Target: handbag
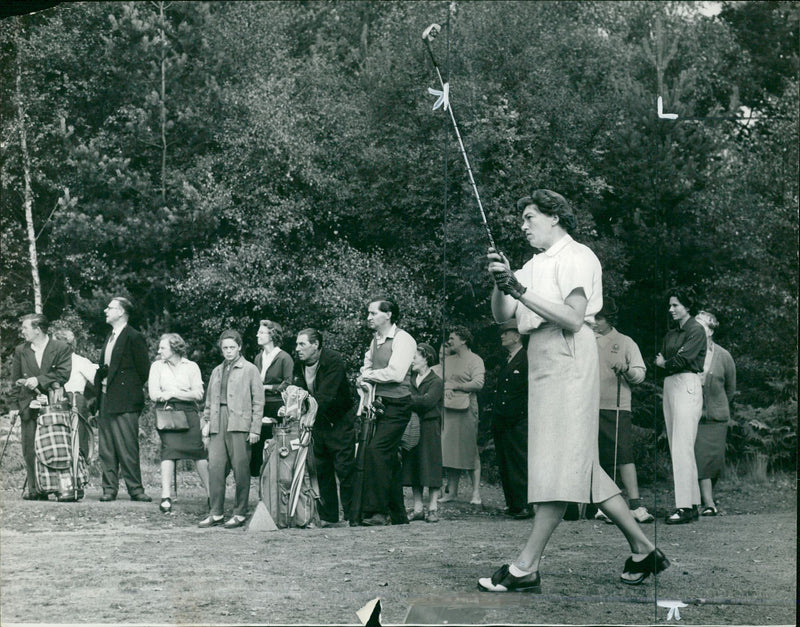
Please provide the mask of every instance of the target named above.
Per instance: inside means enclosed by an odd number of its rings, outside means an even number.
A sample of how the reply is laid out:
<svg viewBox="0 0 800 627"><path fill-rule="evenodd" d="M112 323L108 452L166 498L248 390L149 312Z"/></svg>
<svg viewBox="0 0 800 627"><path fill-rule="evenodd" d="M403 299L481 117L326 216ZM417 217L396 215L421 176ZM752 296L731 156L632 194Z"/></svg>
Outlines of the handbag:
<svg viewBox="0 0 800 627"><path fill-rule="evenodd" d="M188 420L185 411L175 409L167 403L162 407L156 407L156 422L157 430L162 431L189 431L189 426Z"/></svg>
<svg viewBox="0 0 800 627"><path fill-rule="evenodd" d="M461 410L465 410L469 408L470 402L470 393L459 390L453 390L451 398L445 395L444 403L444 407L448 409Z"/></svg>
<svg viewBox="0 0 800 627"><path fill-rule="evenodd" d="M410 420L407 424L401 439L401 448L408 451L412 449L418 445L420 438L420 417L416 412L412 412Z"/></svg>

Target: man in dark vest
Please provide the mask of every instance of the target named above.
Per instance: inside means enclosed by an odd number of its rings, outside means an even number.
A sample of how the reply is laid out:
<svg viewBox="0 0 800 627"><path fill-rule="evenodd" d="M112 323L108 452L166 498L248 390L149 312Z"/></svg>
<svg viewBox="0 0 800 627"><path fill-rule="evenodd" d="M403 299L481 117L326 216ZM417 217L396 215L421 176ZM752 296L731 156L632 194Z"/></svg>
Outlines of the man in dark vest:
<svg viewBox="0 0 800 627"><path fill-rule="evenodd" d="M48 320L41 314L30 314L21 318L21 334L26 341L16 347L11 363L11 377L15 385L11 393L11 411L12 417L19 413L21 417L21 444L26 470L26 489L22 497L26 500L48 500L47 494L40 492L37 485L35 470L35 442L39 404L35 402L37 394L45 394L56 386L63 387L70 377L72 366L70 349L67 345L49 337L48 333L49 325Z"/></svg>
<svg viewBox="0 0 800 627"><path fill-rule="evenodd" d="M345 519L350 519L352 498L355 442L353 397L347 377L344 359L337 351L322 346L322 334L316 329L309 328L299 331L296 342L296 353L299 358L294 367L294 384L307 390L317 402L318 408L313 430L313 453L320 493L319 513L322 527L338 524L340 497ZM337 476L339 481L339 493L336 484Z"/></svg>
<svg viewBox="0 0 800 627"><path fill-rule="evenodd" d="M506 514L518 519L531 518L532 511L528 504L527 492L528 382L528 367L527 354L522 345L521 336L517 329L516 318L500 325L501 343L507 353L506 358L498 373L493 409L492 427L497 461L503 490L507 507Z"/></svg>
<svg viewBox="0 0 800 627"><path fill-rule="evenodd" d="M411 396L410 369L417 345L413 337L396 326L400 316L399 306L392 300L384 297L370 301L368 306L367 325L374 333L373 339L365 355L358 383L365 382L375 385L375 396L382 404L382 413L378 414L372 438L365 450L364 465L364 482L362 495L361 524L368 526L390 524L390 514L401 517L391 521L395 523L407 522L403 505L397 502L398 495L402 495L402 479L399 469L400 463L398 453L402 436L411 415Z"/></svg>
<svg viewBox="0 0 800 627"><path fill-rule="evenodd" d="M100 392L100 417L98 423L98 446L102 469L102 495L99 500L105 502L116 500L118 491L120 470L131 500L148 502L152 499L145 494L141 478L139 451L139 416L144 406L144 396L143 387L147 380L150 367L145 339L139 331L128 325L133 304L125 297L114 297L105 309L106 322L113 328L101 351L101 365L96 374L95 385Z"/></svg>

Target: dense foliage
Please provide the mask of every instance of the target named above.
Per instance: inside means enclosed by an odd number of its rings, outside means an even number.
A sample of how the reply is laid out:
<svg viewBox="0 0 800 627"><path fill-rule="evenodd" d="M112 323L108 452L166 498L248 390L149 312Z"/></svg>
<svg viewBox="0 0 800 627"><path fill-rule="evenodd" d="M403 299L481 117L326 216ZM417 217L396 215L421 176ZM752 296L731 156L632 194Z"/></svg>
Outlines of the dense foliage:
<svg viewBox="0 0 800 627"><path fill-rule="evenodd" d="M0 290L3 357L17 342L17 318L33 305L22 202L24 169L18 112L24 109L45 314L54 319L66 316L81 332L83 352L95 353L105 331L101 310L110 294L127 294L139 308L134 322L154 339L163 330L180 331L195 348L205 373L217 358L213 340L229 324L246 333L246 354L253 355L259 318L280 320L290 332L317 325L355 367L365 346L364 305L370 294L389 293L399 299L409 331L437 343L444 320L466 323L476 331L478 350L490 362L499 352L488 305L490 285L483 269L486 240L449 120L425 91L438 83L419 35L434 20L445 27L433 46L451 86L450 96L496 239L516 266L531 253L520 236L515 200L538 186L562 191L581 215L580 236L603 261L605 289L621 303L620 329L634 337L651 365L667 324L663 288L690 285L721 322L716 340L732 352L740 371L740 401L758 407L786 401L796 383L798 190L798 17L790 2L725 2L718 16L704 16L689 2L91 2L65 3L42 12L0 21L1 207L3 262ZM678 120L659 119L655 102L659 94Z"/></svg>

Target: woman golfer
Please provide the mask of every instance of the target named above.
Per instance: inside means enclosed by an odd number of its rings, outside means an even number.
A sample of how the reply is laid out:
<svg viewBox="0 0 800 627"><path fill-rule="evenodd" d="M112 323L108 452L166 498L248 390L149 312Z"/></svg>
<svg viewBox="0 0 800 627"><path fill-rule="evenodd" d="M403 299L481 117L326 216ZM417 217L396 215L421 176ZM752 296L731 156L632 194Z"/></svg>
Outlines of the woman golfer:
<svg viewBox="0 0 800 627"><path fill-rule="evenodd" d="M533 528L526 544L512 564L503 565L490 577L478 579L479 589L492 592L540 592L539 564L548 540L562 519L568 502L593 502L621 529L633 554L626 560L621 577L624 583L635 585L669 566L669 561L644 534L632 516L616 485L600 466L598 458L599 384L597 346L590 324L602 305L601 265L590 248L576 242L569 234L576 227L576 218L565 199L557 193L547 190L536 190L533 194L518 201L517 206L522 213L522 229L530 245L545 252L537 254L519 270L512 273L507 259L493 250L488 253L488 269L496 283L492 296L492 310L497 323L516 318L520 332L530 336L528 348L529 371L528 500L536 505Z"/></svg>

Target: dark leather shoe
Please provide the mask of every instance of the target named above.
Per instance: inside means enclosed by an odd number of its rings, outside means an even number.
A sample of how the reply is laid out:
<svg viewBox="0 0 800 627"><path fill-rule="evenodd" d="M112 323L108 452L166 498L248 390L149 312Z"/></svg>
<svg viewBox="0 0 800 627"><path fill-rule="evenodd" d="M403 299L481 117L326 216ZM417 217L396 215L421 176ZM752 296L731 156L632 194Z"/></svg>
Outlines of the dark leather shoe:
<svg viewBox="0 0 800 627"><path fill-rule="evenodd" d="M694 518L693 508L678 508L669 516L665 520L666 524L686 524L691 522Z"/></svg>
<svg viewBox="0 0 800 627"><path fill-rule="evenodd" d="M114 501L116 500L117 496L116 494L103 494L99 499L100 502L109 502Z"/></svg>
<svg viewBox="0 0 800 627"><path fill-rule="evenodd" d="M364 526L384 526L389 524L389 519L383 514L377 513L372 516L368 518L362 520L361 525Z"/></svg>
<svg viewBox="0 0 800 627"><path fill-rule="evenodd" d="M511 515L513 518L519 520L530 519L534 515L532 510L528 508L523 508L523 509Z"/></svg>
<svg viewBox="0 0 800 627"><path fill-rule="evenodd" d="M478 588L483 591L492 592L525 592L537 594L541 592L541 579L538 572L530 573L526 575L519 577L510 574L509 569L509 565L505 564L492 575L491 578L480 578L478 581Z"/></svg>
<svg viewBox="0 0 800 627"><path fill-rule="evenodd" d="M152 502L152 498L145 493L140 493L129 496L131 501L142 502Z"/></svg>
<svg viewBox="0 0 800 627"><path fill-rule="evenodd" d="M60 494L56 497L58 502L75 502L78 500L75 491L65 494Z"/></svg>
<svg viewBox="0 0 800 627"><path fill-rule="evenodd" d="M643 560L636 562L631 556L626 560L623 571L623 575L638 575L634 578L629 578L621 577L621 581L628 585L637 585L641 583L651 574L655 575L661 572L670 566L670 562L660 550L656 548Z"/></svg>
<svg viewBox="0 0 800 627"><path fill-rule="evenodd" d="M40 493L36 492L27 491L23 493L22 498L24 500L32 501L35 500L41 500L41 496Z"/></svg>

